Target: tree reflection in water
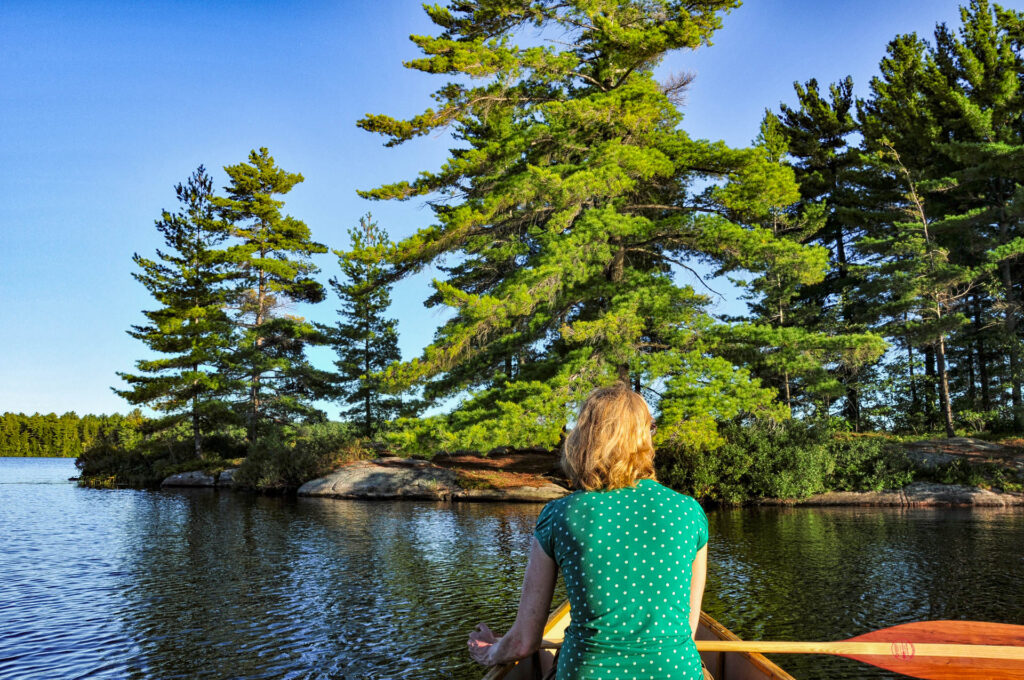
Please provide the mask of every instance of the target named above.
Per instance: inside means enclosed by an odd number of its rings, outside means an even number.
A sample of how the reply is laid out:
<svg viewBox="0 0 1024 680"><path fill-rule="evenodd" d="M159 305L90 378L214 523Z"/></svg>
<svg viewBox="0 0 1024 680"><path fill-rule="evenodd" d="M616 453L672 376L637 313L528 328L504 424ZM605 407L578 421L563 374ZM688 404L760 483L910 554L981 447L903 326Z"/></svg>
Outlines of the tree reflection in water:
<svg viewBox="0 0 1024 680"><path fill-rule="evenodd" d="M117 494L123 502L90 506L118 509L106 522L120 522L124 529L110 534L115 573L86 575L98 599L81 617L109 617L111 676L140 678L480 678L480 671L465 654L466 633L479 620L505 630L514 618L532 530L540 505L474 504L267 498L205 491ZM869 508L752 508L709 511L711 534L707 611L742 636L751 639L831 640L913 620L959 618L1024 624L1024 551L1024 512ZM785 656L778 661L800 679L890 677L883 673L837 657ZM104 668L73 668L102 678Z"/></svg>

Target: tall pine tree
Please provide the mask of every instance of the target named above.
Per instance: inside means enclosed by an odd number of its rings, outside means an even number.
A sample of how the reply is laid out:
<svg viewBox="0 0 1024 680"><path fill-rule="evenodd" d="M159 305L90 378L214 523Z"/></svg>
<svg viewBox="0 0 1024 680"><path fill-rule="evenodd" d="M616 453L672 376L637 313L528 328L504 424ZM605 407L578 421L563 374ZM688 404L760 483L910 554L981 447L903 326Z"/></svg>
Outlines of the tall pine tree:
<svg viewBox="0 0 1024 680"><path fill-rule="evenodd" d="M170 425L183 419L190 420L195 456L201 456L203 435L224 423L228 415L225 396L230 386L222 373L222 361L231 341L231 324L225 310L227 295L223 283L230 275L225 265L224 251L219 248L226 236L215 209L212 179L201 165L184 184L177 184L174 191L181 206L177 213L165 211L155 225L163 236L166 249L158 249L156 260L136 255L132 258L141 271L133 273L161 306L145 313L149 323L132 327L129 334L163 357L136 361L137 374L117 373L131 388L113 390L132 404L145 405L165 415L162 425Z"/></svg>
<svg viewBox="0 0 1024 680"><path fill-rule="evenodd" d="M807 237L807 241L829 248L831 265L824 280L816 285L802 287L795 305L807 308L807 328L830 335L866 331L866 325L849 292L853 282L849 273L855 261L854 243L858 235L859 221L855 179L859 156L851 141L857 129L854 113L853 81L848 77L829 86L827 96L823 95L817 81L813 78L802 85L795 83L798 107L781 104L781 121L787 140L788 153L795 169L803 203L808 205L821 204L825 210L825 218L819 230ZM835 377L843 387L842 413L856 431L864 425L861 403L859 370L861 363L835 363Z"/></svg>
<svg viewBox="0 0 1024 680"><path fill-rule="evenodd" d="M281 212L284 202L276 197L287 193L304 179L301 174L287 172L277 166L266 148L251 152L247 162L224 167L230 179L225 196L213 199L227 231L234 241L224 253L235 282L231 298L238 335L235 349L229 358L230 371L242 389L236 394L238 405L243 411L250 443L257 437L268 423L286 423L297 417L307 418L323 416L310 401L325 394L326 374L311 367L305 356L306 345L321 340L321 335L312 323L285 311L296 302L317 303L325 298L323 286L311 277L319 270L311 261L312 254L328 252L326 246L312 240L309 228L305 223Z"/></svg>
<svg viewBox="0 0 1024 680"><path fill-rule="evenodd" d="M330 283L341 302L339 313L341 319L329 333L338 355L337 361L339 400L350 407L341 414L356 423L361 437L371 437L380 429L381 425L397 416L403 408L402 398L387 393L382 384L382 374L389 365L401 359L395 320L384 317L390 305L390 288L385 279L387 268L386 256L392 245L387 234L368 214L360 219L359 226L349 229L350 247L348 251L335 251L344 279L331 278Z"/></svg>
<svg viewBox="0 0 1024 680"><path fill-rule="evenodd" d="M371 114L358 124L387 138L389 147L448 125L460 145L440 170L361 193L368 198L402 200L431 195L436 222L397 244L391 259L397 276L417 271L448 255L456 260L427 303L447 305L453 313L421 356L388 372L395 386L423 385L429 399L469 395L449 416L429 422L417 445L437 448L556 445L573 405L594 387L619 380L661 396L660 441L703 445L716 441L716 420L747 413L779 414L773 392L723 356L721 326L709 313L703 282L693 279L693 263L760 271L792 254L791 262L813 269L814 263L797 255L805 248L753 222L754 208L786 188L785 170L759 152L691 138L678 127L682 117L652 74L666 51L706 45L735 0L698 0L685 6L665 1L594 2L590 0L530 2L473 0L426 8L440 35L412 37L425 55L406 64L421 71L455 77L434 95L440 107L406 120ZM518 48L512 36L527 24L561 33L557 46Z"/></svg>
<svg viewBox="0 0 1024 680"><path fill-rule="evenodd" d="M763 270L749 280L740 281L744 287L751 316L723 331L731 340L726 349L727 355L738 363L746 366L767 385L778 386L780 398L790 413L797 409L803 413L820 415L821 407L847 391L836 375L849 375L874 360L884 351L885 343L877 335L838 330L821 323L821 301L805 294L808 287L818 290L821 283L820 272L828 267L828 249L820 247L783 251L783 256L766 261ZM802 244L822 232L829 214L826 203L802 199L795 184L787 182L777 192L767 193L762 204L752 203L749 219L778 238ZM755 144L770 165L782 164L788 156L789 144L785 128L776 115L767 111ZM793 170L786 169L791 180Z"/></svg>

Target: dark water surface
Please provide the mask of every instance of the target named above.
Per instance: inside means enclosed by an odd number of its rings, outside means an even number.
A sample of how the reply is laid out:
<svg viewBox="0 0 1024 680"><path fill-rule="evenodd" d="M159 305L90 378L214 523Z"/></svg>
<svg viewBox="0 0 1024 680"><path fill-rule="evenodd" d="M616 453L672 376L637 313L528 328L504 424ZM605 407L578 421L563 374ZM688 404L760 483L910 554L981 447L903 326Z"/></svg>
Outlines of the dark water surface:
<svg viewBox="0 0 1024 680"><path fill-rule="evenodd" d="M289 500L212 491L104 491L80 489L66 479L75 473L72 460L0 458L0 678L479 678L483 674L465 655L465 637L472 624L483 619L503 631L513 620L537 505ZM727 510L710 512L711 542L706 610L743 637L758 639L839 639L884 626L920 619L977 619L1024 624L1024 511L842 509ZM890 678L853 662L825 657L776 657L796 678Z"/></svg>

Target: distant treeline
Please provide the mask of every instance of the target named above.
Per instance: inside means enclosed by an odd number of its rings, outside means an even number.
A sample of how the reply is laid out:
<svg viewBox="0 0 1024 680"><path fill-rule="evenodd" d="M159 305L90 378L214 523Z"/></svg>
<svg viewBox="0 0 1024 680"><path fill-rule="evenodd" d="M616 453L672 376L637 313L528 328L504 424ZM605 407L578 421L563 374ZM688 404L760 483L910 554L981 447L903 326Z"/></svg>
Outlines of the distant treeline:
<svg viewBox="0 0 1024 680"><path fill-rule="evenodd" d="M119 414L79 416L72 411L59 416L54 413L28 415L20 413L4 413L0 419L0 456L23 457L77 457L102 434L115 428L129 418L139 419L137 411L127 417Z"/></svg>

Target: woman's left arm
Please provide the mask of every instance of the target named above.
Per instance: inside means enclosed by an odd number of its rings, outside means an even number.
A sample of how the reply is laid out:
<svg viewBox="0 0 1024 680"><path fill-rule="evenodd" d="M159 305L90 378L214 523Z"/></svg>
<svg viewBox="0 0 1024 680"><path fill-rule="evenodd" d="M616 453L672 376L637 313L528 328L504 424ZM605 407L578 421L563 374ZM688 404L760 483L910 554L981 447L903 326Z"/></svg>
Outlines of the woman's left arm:
<svg viewBox="0 0 1024 680"><path fill-rule="evenodd" d="M527 657L539 648L552 599L557 573L557 565L541 548L536 538L532 538L529 560L524 578L520 603L515 622L506 635L496 639L485 624L479 624L469 637L469 651L474 660L486 666L491 666Z"/></svg>
<svg viewBox="0 0 1024 680"><path fill-rule="evenodd" d="M706 582L707 554L707 543L696 554L692 564L690 598L690 609L689 620L692 636L695 638L699 622L702 604L702 600Z"/></svg>

